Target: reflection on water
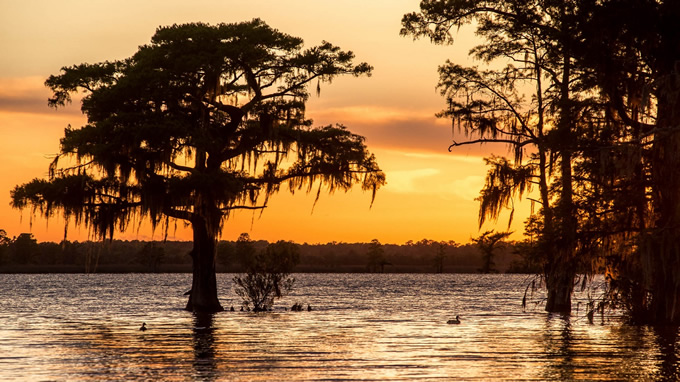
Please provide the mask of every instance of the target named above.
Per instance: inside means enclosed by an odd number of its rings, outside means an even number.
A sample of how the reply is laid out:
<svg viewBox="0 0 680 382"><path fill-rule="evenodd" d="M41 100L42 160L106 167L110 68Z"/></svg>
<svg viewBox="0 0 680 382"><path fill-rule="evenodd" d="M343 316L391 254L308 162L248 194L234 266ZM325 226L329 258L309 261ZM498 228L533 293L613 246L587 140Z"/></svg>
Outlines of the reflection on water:
<svg viewBox="0 0 680 382"><path fill-rule="evenodd" d="M546 356L554 361L546 365L544 377L547 380L571 380L575 379L575 364L574 360L575 354L573 347L573 339L571 327L570 318L554 314L547 316L543 337Z"/></svg>
<svg viewBox="0 0 680 382"><path fill-rule="evenodd" d="M678 366L678 327L674 326L670 326L664 327L655 328L654 334L661 360L661 365L656 372L656 380L675 381L680 380L680 372Z"/></svg>
<svg viewBox="0 0 680 382"><path fill-rule="evenodd" d="M194 376L198 379L204 381L211 381L216 379L217 375L217 359L215 351L215 342L213 322L213 314L196 314L194 318L193 341L194 359L193 364L195 371Z"/></svg>
<svg viewBox="0 0 680 382"><path fill-rule="evenodd" d="M539 308L525 312L520 308L525 277L509 275L295 275L299 282L292 295L281 301L273 313L223 312L213 315L193 315L181 309L190 275L153 275L0 275L0 380L264 380L489 380L678 380L678 327L632 327L614 319L592 325L581 314L570 318L545 314ZM238 306L238 299L231 289L232 275L219 275L223 305ZM299 312L283 310L296 302L312 305L316 310ZM446 320L461 315L461 325L447 325ZM147 322L148 331L139 331L142 322Z"/></svg>

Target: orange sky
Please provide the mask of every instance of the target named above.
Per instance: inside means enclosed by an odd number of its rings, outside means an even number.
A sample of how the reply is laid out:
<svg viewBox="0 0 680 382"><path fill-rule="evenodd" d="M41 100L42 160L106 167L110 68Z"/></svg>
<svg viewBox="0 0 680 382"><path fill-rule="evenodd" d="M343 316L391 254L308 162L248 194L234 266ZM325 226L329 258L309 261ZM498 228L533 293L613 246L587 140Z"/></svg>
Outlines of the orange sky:
<svg viewBox="0 0 680 382"><path fill-rule="evenodd" d="M139 45L147 43L158 25L199 21L211 23L243 21L258 17L279 30L303 38L308 47L326 40L356 53L357 61L366 61L375 67L372 78L341 78L322 88L320 97L313 97L308 105L308 115L318 125L341 122L352 131L366 137L368 145L386 174L388 184L378 192L374 205L370 208L370 194L355 190L347 194L322 195L312 212L314 196L282 192L273 197L264 213L238 212L226 223L223 238L233 240L242 232L248 232L253 239L278 240L282 239L313 243L333 241L366 242L375 238L384 243L401 243L423 239L467 241L478 234L476 198L486 172L482 159L490 148L465 147L448 154L447 148L452 138L450 122L433 117L445 104L435 89L437 66L450 58L453 62L472 64L467 58L467 51L475 43L469 30L461 29L455 46L439 46L398 36L402 14L418 9L419 0L272 1L257 0L173 1L164 0L103 2L80 0L76 1L42 2L32 1L2 3L0 15L0 169L0 227L12 236L31 231L39 241L60 241L63 237L63 222L56 217L48 221L31 217L31 211L16 211L9 207L9 192L14 186L46 175L50 157L58 151L58 142L66 125L80 126L84 120L77 106L56 111L46 106L47 91L43 85L45 78L67 65L125 58L133 54ZM122 239L162 239L162 234L143 227L116 235ZM519 240L529 203L523 203L515 214L514 232ZM170 230L170 239L190 239L190 232L180 222L176 231ZM83 241L88 236L85 228L70 227L68 238ZM507 221L503 218L496 229L507 229Z"/></svg>

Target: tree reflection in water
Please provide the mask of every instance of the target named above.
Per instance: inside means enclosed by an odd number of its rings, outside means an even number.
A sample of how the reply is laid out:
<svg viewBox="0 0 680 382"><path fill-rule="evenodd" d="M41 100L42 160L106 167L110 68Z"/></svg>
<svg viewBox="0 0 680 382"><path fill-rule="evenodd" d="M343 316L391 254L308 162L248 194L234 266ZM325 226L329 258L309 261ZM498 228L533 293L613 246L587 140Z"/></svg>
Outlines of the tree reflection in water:
<svg viewBox="0 0 680 382"><path fill-rule="evenodd" d="M209 313L194 313L193 342L194 357L193 366L195 373L194 377L199 380L206 381L214 381L217 377L217 361L215 349L215 337L214 335L215 329L213 325L213 314Z"/></svg>
<svg viewBox="0 0 680 382"><path fill-rule="evenodd" d="M605 380L635 380L680 381L680 346L677 326L650 327L646 326L633 326L622 322L608 325L581 325L581 318L552 314L547 316L541 339L547 361L541 373L541 378L545 380L588 380L596 376Z"/></svg>
<svg viewBox="0 0 680 382"><path fill-rule="evenodd" d="M547 316L544 333L544 343L546 356L553 360L546 369L546 373L545 377L549 380L573 380L575 367L574 360L573 338L570 317L559 314L550 314Z"/></svg>
<svg viewBox="0 0 680 382"><path fill-rule="evenodd" d="M680 381L680 371L678 368L678 326L659 326L654 328L655 339L657 343L659 352L659 365L658 369L659 375L656 376L655 380L660 381Z"/></svg>
<svg viewBox="0 0 680 382"><path fill-rule="evenodd" d="M265 381L278 380L461 380L550 381L555 380L664 381L679 380L680 353L678 327L629 326L620 316L590 325L582 312L566 317L549 315L538 309L530 313L521 310L516 286L525 278L521 275L320 275L305 275L296 299L310 298L313 306L323 306L319 296L326 298L327 306L311 312L286 312L258 313L224 312L213 315L194 315L183 310L166 308L177 304L166 299L168 284L180 291L187 280L185 275L2 275L0 282L0 380L66 380L70 381L231 380ZM450 316L450 296L457 296L456 312L464 312L462 325L445 325ZM149 295L137 293L150 282L158 286L150 289ZM220 275L226 285L234 275ZM139 331L140 323L147 322L148 331Z"/></svg>

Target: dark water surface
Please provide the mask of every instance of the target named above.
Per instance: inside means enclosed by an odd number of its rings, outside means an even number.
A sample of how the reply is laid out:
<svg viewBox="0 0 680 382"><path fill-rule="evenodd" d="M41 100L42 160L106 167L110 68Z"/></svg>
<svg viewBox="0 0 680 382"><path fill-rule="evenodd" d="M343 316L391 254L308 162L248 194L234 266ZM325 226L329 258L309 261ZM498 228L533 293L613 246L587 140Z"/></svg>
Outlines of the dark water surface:
<svg viewBox="0 0 680 382"><path fill-rule="evenodd" d="M449 380L676 380L678 375L677 328L658 329L628 326L615 319L589 324L581 311L570 319L544 314L540 305L522 310L521 302L528 277L519 275L298 274L295 292L278 303L274 313L227 312L198 317L182 310L187 297L181 296L190 284L190 274L90 274L86 275L0 275L0 381L11 380L235 380ZM224 307L240 304L232 289L232 275L217 276ZM314 311L292 312L282 310L296 302L312 305ZM458 313L461 317L461 325L445 324ZM137 329L146 321L149 330L143 333Z"/></svg>

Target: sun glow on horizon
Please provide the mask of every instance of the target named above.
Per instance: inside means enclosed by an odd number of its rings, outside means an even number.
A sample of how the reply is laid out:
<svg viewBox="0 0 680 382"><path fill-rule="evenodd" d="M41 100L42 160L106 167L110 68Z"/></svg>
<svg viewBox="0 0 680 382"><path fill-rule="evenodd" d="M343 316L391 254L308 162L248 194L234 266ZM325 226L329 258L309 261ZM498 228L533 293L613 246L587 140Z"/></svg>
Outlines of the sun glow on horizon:
<svg viewBox="0 0 680 382"><path fill-rule="evenodd" d="M61 241L64 235L64 220L57 216L48 221L40 217L31 217L31 211L18 211L10 208L9 190L34 178L45 178L52 155L57 153L64 128L71 124L75 129L86 122L77 97L70 106L56 110L47 107L46 100L50 94L43 84L49 75L58 73L60 67L89 62L120 59L130 56L139 45L147 43L157 26L201 20L210 23L243 21L258 17L283 32L302 37L307 48L326 40L356 54L356 62L367 62L375 67L371 77L345 77L322 85L320 97L311 96L307 106L307 117L314 120L314 125L343 124L352 132L364 136L368 147L387 176L387 185L380 189L372 206L370 192L362 192L356 187L348 193L323 194L315 205L315 194L289 193L285 187L270 199L269 205L262 214L242 211L235 212L224 225L223 239L235 240L241 232L247 232L255 239L307 242L368 242L375 237L386 244L424 239L466 241L478 234L476 200L487 170L482 158L490 153L488 147L462 147L450 152L446 151L454 136L450 121L434 117L446 104L436 90L437 68L447 59L465 61L474 38L469 31L460 30L457 46L440 46L399 36L401 15L418 9L418 0L367 3L357 0L339 3L312 3L296 0L285 3L249 4L233 1L206 1L191 5L171 0L160 9L152 5L123 1L114 9L103 11L104 5L80 0L68 0L66 5L46 4L38 13L23 3L8 4L0 19L6 40L6 55L0 59L0 144L0 229L5 229L10 237L31 231L39 241ZM164 239L165 231L151 229L148 223L135 222L127 232L116 234L117 239ZM167 232L170 240L192 240L191 230L181 222L172 223ZM70 225L67 230L70 241L91 239L86 228ZM518 239L529 208L519 206L512 226ZM76 16L89 22L64 24L63 20ZM60 29L60 45L52 42L54 29ZM498 230L505 230L507 222L501 219Z"/></svg>

